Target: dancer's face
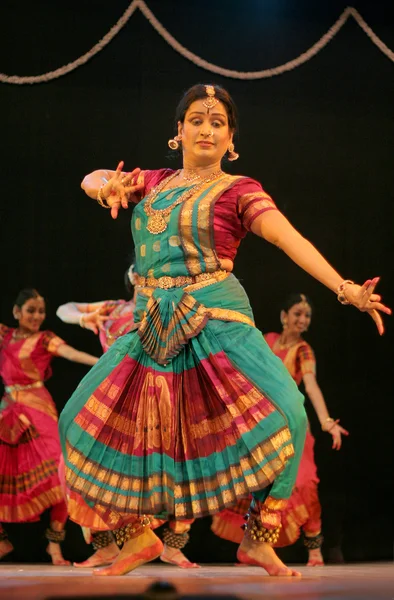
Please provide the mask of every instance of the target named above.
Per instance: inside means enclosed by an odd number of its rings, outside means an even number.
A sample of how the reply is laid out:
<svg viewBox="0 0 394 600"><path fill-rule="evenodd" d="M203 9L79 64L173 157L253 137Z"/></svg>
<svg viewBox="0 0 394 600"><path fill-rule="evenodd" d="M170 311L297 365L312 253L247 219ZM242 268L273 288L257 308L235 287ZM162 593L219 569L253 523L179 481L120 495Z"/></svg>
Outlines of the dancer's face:
<svg viewBox="0 0 394 600"><path fill-rule="evenodd" d="M305 302L301 302L292 306L287 313L284 313L285 319L287 319L287 331L295 334L299 335L308 330L311 322L312 314L312 310L309 304Z"/></svg>
<svg viewBox="0 0 394 600"><path fill-rule="evenodd" d="M187 164L195 167L209 165L221 160L226 152L229 145L232 141L233 134L229 127L227 111L224 105L220 101L216 106L211 109L207 109L203 104L204 100L196 100L190 106L185 115L184 123L178 122L178 133L181 137L184 160L186 160Z"/></svg>
<svg viewBox="0 0 394 600"><path fill-rule="evenodd" d="M38 332L46 316L45 300L41 297L31 298L24 303L21 308L18 307L14 307L14 317L18 320L20 328L29 332L34 333Z"/></svg>

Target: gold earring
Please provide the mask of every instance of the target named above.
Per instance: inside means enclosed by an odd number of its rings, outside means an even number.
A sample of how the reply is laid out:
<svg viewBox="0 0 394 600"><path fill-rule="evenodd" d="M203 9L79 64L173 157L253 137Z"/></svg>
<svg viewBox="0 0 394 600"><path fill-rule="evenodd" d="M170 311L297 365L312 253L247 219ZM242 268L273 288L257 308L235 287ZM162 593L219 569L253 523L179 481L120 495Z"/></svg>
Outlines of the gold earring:
<svg viewBox="0 0 394 600"><path fill-rule="evenodd" d="M170 149L175 151L176 150L179 148L179 142L181 141L181 137L180 135L176 135L173 139L168 140L168 145Z"/></svg>
<svg viewBox="0 0 394 600"><path fill-rule="evenodd" d="M288 325L288 323L287 319L282 319L281 322L284 330L285 329L286 329Z"/></svg>
<svg viewBox="0 0 394 600"><path fill-rule="evenodd" d="M234 151L234 144L232 143L230 143L228 147L228 160L230 161L234 161L238 159L239 158L239 154Z"/></svg>

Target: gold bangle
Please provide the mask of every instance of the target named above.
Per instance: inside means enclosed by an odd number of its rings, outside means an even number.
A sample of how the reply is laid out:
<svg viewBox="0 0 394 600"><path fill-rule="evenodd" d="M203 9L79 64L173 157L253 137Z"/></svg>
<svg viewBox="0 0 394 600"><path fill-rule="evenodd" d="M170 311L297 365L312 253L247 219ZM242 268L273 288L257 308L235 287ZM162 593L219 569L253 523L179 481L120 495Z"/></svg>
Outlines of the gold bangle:
<svg viewBox="0 0 394 600"><path fill-rule="evenodd" d="M111 208L108 204L106 200L106 198L104 198L102 194L102 190L105 184L103 184L99 189L97 195L97 202L103 207L107 209L109 209Z"/></svg>
<svg viewBox="0 0 394 600"><path fill-rule="evenodd" d="M332 427L329 429L325 429L325 424L330 422L335 424L335 419L331 417L327 417L321 426L322 431L328 432L334 427Z"/></svg>
<svg viewBox="0 0 394 600"><path fill-rule="evenodd" d="M348 305L351 304L346 297L345 290L347 285L349 284L354 285L354 281L348 280L343 280L339 286L338 287L336 292L337 294L337 298L340 303L344 305Z"/></svg>

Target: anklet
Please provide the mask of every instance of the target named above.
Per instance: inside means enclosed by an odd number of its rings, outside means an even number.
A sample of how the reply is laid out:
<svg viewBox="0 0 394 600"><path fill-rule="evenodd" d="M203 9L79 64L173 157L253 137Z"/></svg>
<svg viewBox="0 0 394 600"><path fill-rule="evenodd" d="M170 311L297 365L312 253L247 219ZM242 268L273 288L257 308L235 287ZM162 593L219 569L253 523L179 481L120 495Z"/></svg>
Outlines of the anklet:
<svg viewBox="0 0 394 600"><path fill-rule="evenodd" d="M46 529L45 534L46 539L51 542L54 543L60 544L65 538L65 530L60 531L56 531L49 527L49 528Z"/></svg>
<svg viewBox="0 0 394 600"><path fill-rule="evenodd" d="M101 531L92 534L92 545L95 550L100 550L98 549L104 548L111 544L113 540L112 534L108 531Z"/></svg>
<svg viewBox="0 0 394 600"><path fill-rule="evenodd" d="M129 540L138 536L141 535L146 527L150 526L150 518L146 516L142 516L138 521L125 525L113 531L117 545L120 546Z"/></svg>
<svg viewBox="0 0 394 600"><path fill-rule="evenodd" d="M321 548L324 538L322 534L319 534L313 537L309 537L304 535L303 542L304 546L309 550L317 549Z"/></svg>
<svg viewBox="0 0 394 600"><path fill-rule="evenodd" d="M280 530L282 526L281 524L275 528L269 529L263 526L260 517L249 515L249 517L245 527L245 535L254 541L260 542L264 542L269 543L273 545L277 543L279 536Z"/></svg>
<svg viewBox="0 0 394 600"><path fill-rule="evenodd" d="M187 532L183 533L177 533L173 532L170 528L166 528L163 533L163 540L166 545L172 548L181 549L185 547L188 542L190 538L189 534Z"/></svg>

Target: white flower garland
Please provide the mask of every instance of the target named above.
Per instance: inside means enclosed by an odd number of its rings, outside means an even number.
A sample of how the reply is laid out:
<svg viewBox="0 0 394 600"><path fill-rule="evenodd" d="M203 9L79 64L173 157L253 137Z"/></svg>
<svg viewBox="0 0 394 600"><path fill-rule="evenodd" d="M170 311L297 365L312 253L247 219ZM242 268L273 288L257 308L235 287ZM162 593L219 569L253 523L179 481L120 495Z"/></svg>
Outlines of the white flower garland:
<svg viewBox="0 0 394 600"><path fill-rule="evenodd" d="M133 0L118 21L103 38L86 53L74 61L57 69L38 76L9 76L0 72L0 82L20 85L42 83L47 82L67 74L84 64L104 48L115 37L128 21L138 7L154 28L175 51L201 68L225 77L248 80L268 78L293 70L312 58L330 42L351 16L381 52L394 62L394 53L374 32L365 21L359 12L353 7L347 7L326 33L313 45L306 51L294 59L279 66L259 71L238 71L224 68L211 63L191 52L177 41L156 18L143 0Z"/></svg>

